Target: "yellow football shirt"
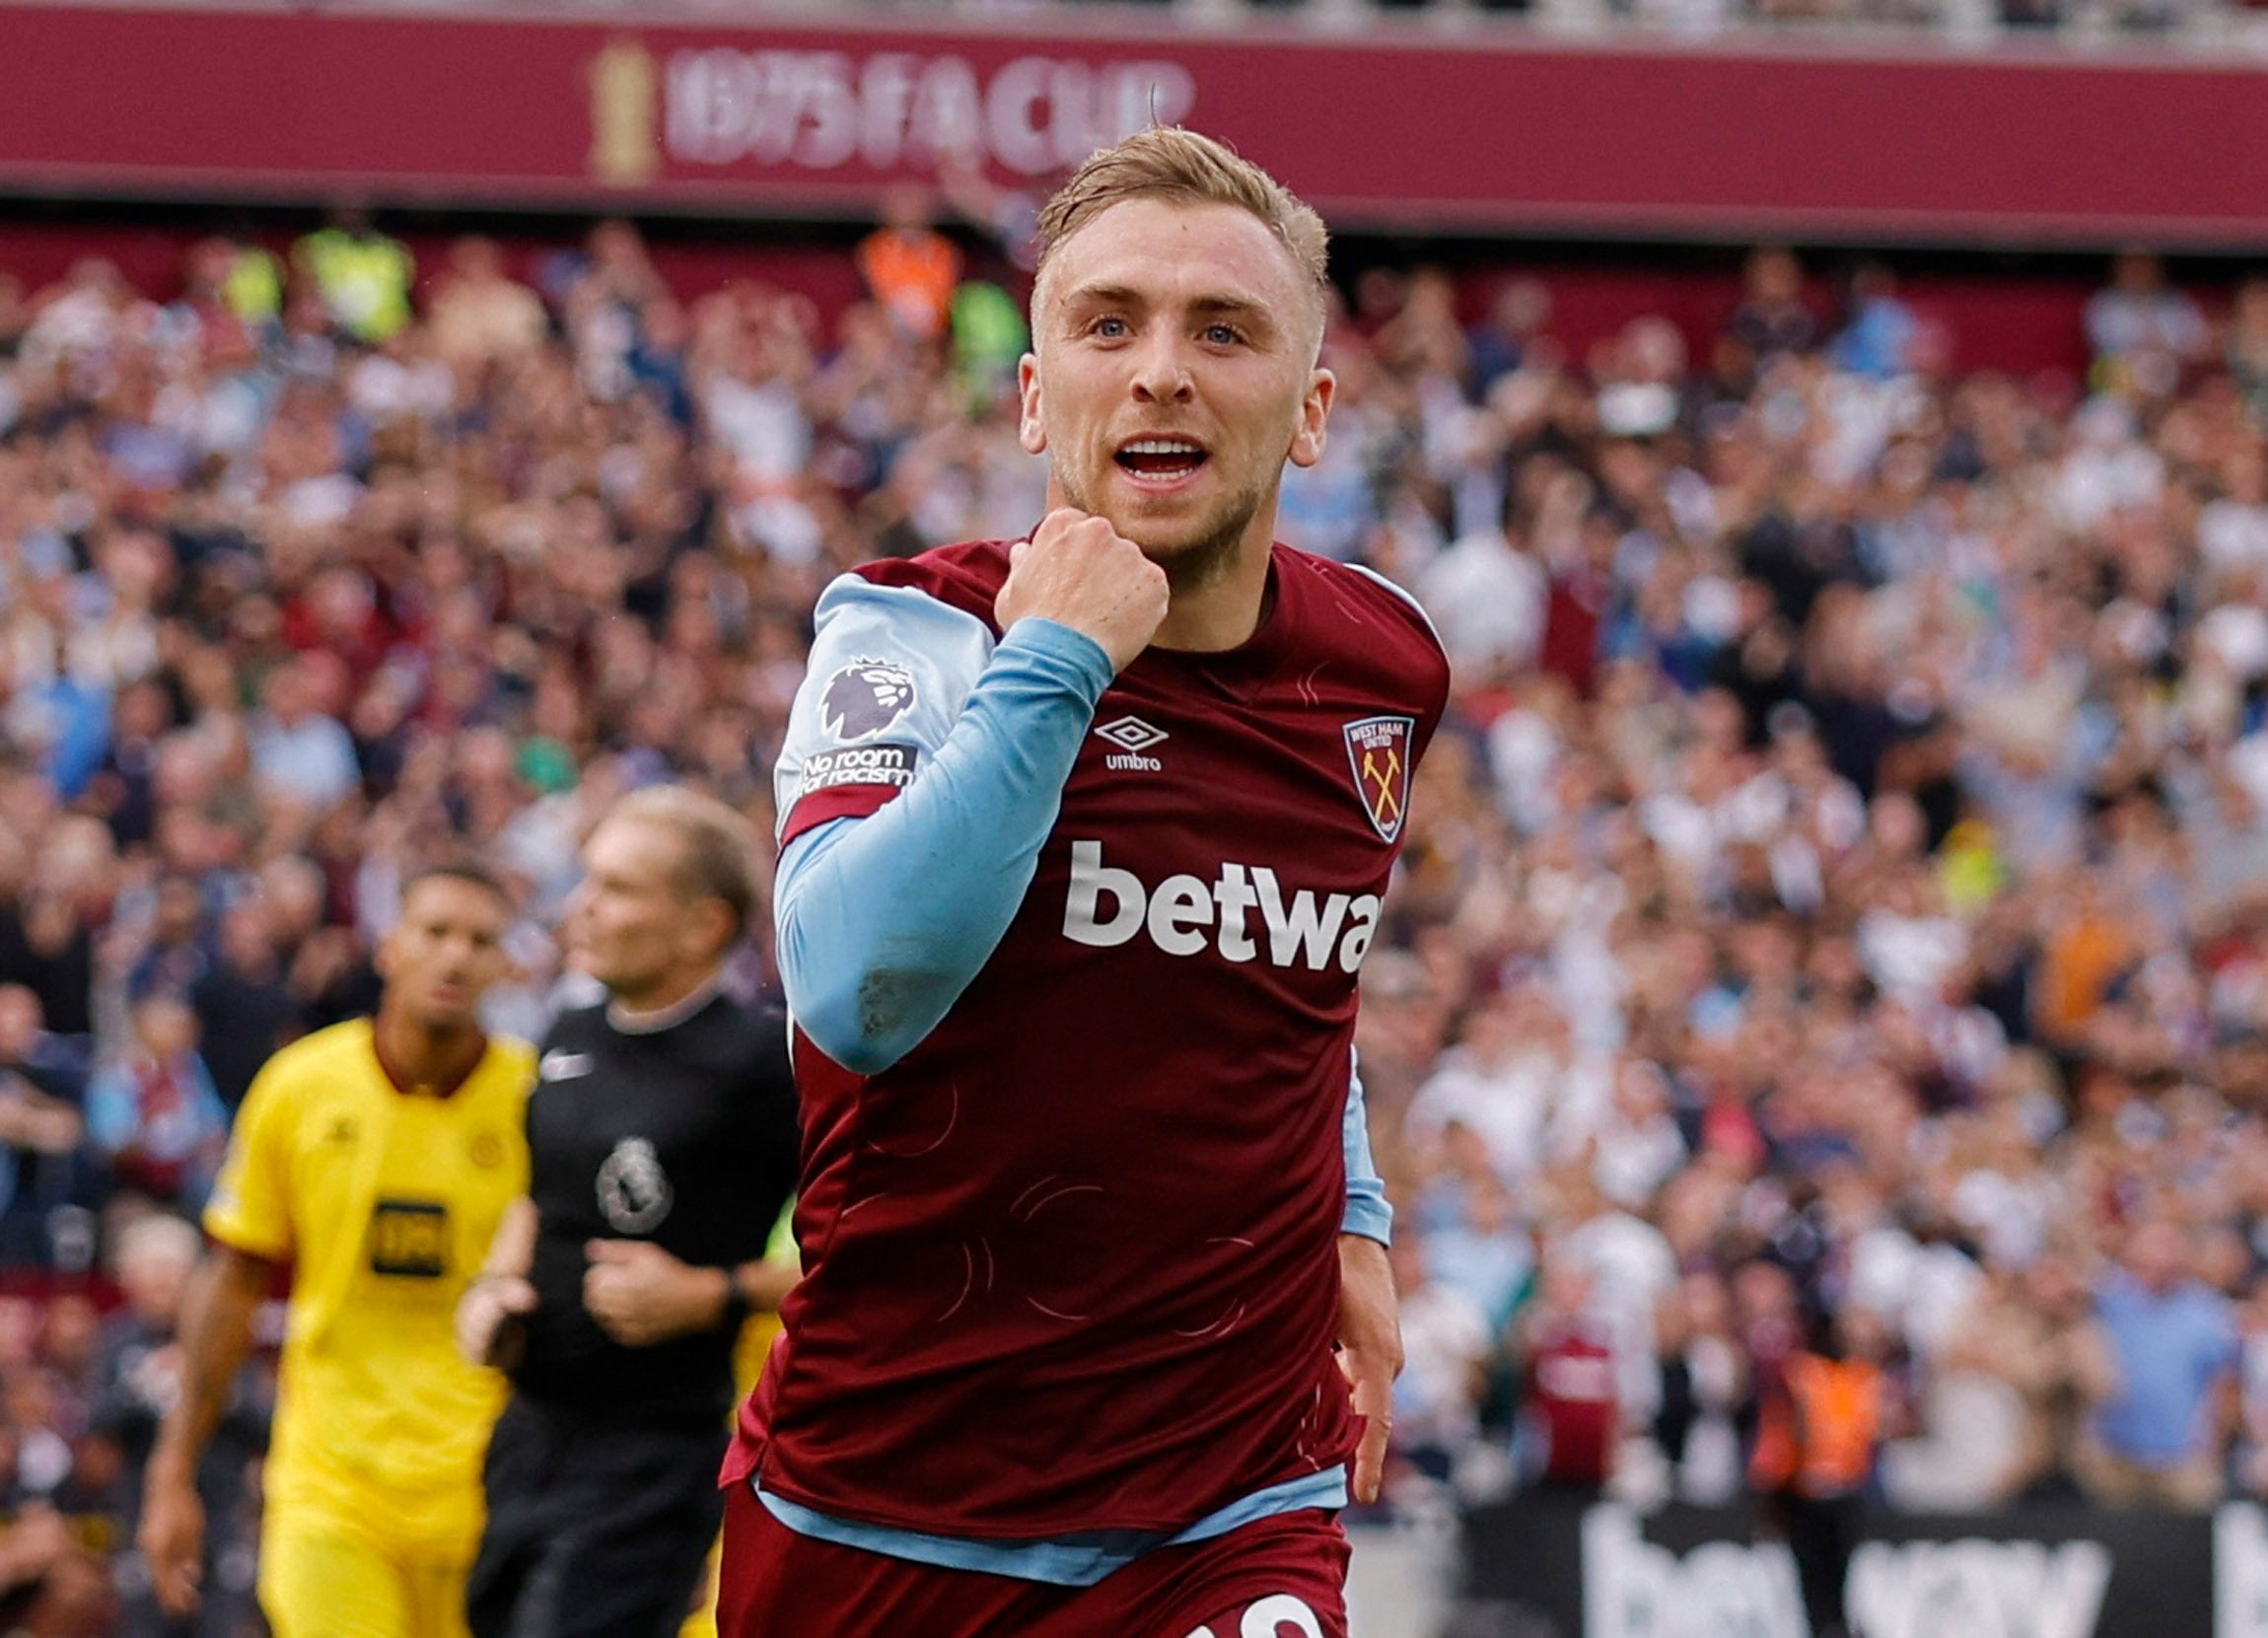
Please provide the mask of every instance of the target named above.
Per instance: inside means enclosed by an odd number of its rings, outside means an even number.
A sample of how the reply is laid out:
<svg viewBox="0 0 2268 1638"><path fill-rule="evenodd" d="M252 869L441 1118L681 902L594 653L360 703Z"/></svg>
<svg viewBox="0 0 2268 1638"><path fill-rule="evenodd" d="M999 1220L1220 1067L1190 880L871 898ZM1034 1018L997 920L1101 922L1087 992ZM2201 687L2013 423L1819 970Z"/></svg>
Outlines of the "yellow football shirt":
<svg viewBox="0 0 2268 1638"><path fill-rule="evenodd" d="M471 1552L481 1528L480 1470L490 1430L507 1390L501 1375L465 1364L453 1344L453 1311L481 1262L506 1205L529 1188L523 1106L534 1073L533 1050L523 1042L495 1039L469 1079L447 1099L397 1092L378 1060L370 1021L358 1020L318 1033L276 1053L254 1081L238 1115L225 1167L204 1217L208 1233L229 1246L295 1265L266 1486L271 1521L319 1521L404 1548Z"/></svg>

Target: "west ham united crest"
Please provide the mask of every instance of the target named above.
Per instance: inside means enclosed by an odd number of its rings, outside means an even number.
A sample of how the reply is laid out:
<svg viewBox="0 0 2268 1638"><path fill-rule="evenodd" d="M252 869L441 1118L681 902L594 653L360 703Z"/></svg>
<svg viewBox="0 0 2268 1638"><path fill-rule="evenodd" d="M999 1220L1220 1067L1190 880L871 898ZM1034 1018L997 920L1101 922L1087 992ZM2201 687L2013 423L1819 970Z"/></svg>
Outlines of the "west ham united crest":
<svg viewBox="0 0 2268 1638"><path fill-rule="evenodd" d="M1414 718L1403 716L1375 716L1350 723L1343 729L1356 792L1380 836L1390 844L1398 838L1407 809Z"/></svg>

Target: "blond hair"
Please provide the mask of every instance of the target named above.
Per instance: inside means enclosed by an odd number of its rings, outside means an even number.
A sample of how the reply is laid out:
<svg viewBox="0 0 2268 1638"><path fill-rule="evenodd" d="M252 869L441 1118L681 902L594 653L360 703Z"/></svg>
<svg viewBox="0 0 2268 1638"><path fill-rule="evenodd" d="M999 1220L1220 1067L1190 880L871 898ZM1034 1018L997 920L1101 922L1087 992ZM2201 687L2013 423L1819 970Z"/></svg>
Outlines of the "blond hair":
<svg viewBox="0 0 2268 1638"><path fill-rule="evenodd" d="M1313 296L1319 331L1327 291L1327 230L1319 215L1273 178L1218 140L1178 127L1152 127L1091 155L1046 204L1037 221L1038 278L1043 281L1049 261L1060 247L1110 206L1135 197L1160 197L1182 202L1225 204L1247 211L1273 232L1305 276Z"/></svg>
<svg viewBox="0 0 2268 1638"><path fill-rule="evenodd" d="M601 824L635 820L665 826L682 843L671 875L682 899L716 898L728 907L736 936L744 932L758 901L757 831L747 819L725 803L682 786L659 785L636 790L612 805Z"/></svg>

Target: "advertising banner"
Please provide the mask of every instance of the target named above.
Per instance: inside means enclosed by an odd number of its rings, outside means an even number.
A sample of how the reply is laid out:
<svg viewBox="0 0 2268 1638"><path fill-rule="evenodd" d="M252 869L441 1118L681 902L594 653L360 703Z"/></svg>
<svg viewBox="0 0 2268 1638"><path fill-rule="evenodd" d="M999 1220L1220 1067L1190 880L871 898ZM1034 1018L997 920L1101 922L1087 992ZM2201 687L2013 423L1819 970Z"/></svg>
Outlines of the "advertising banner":
<svg viewBox="0 0 2268 1638"><path fill-rule="evenodd" d="M2252 1504L2233 1504L2213 1517L2044 1506L1977 1516L1872 1515L1846 1580L1846 1607L1857 1638L2268 1638L2268 1515ZM1467 1520L1465 1600L1478 1632L1494 1610L1507 1631L1537 1638L1811 1638L1791 1552L1744 1510L1672 1507L1642 1517L1623 1507L1525 1498L1473 1513Z"/></svg>
<svg viewBox="0 0 2268 1638"><path fill-rule="evenodd" d="M1354 36L1260 23L1222 33L1097 28L1073 12L1031 13L1013 28L744 27L495 13L0 6L0 188L20 191L305 199L336 196L755 213L869 212L886 184L965 164L1003 182L1041 190L1093 148L1154 121L1185 121L1230 140L1314 200L1340 226L1621 235L1740 235L2106 245L2134 237L2231 249L2268 245L2268 67L2131 52L2079 55L2040 45L1970 54L1935 44L1885 52L1813 44L1561 44L1523 31L1449 33L1382 23Z"/></svg>

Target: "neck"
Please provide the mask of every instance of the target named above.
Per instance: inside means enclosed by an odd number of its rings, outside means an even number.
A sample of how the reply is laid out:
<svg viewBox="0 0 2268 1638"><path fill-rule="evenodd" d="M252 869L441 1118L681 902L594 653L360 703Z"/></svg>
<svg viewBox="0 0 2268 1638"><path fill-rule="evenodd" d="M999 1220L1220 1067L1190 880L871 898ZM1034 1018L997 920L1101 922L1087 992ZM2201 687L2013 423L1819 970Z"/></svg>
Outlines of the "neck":
<svg viewBox="0 0 2268 1638"><path fill-rule="evenodd" d="M1239 647L1253 635L1267 612L1276 508L1271 497L1236 541L1225 550L1196 550L1185 568L1169 562L1169 609L1151 640L1156 647L1186 652L1222 652Z"/></svg>
<svg viewBox="0 0 2268 1638"><path fill-rule="evenodd" d="M1189 652L1220 652L1237 648L1251 637L1264 616L1268 585L1269 551L1265 542L1256 552L1240 544L1233 557L1183 578L1169 568L1169 602L1168 613L1153 636L1153 647Z"/></svg>
<svg viewBox="0 0 2268 1638"><path fill-rule="evenodd" d="M676 1021L676 1015L694 1010L714 990L722 977L722 966L713 963L673 970L656 979L651 985L636 989L614 988L608 1014L618 1026L658 1028Z"/></svg>
<svg viewBox="0 0 2268 1638"><path fill-rule="evenodd" d="M399 1089L407 1092L444 1094L454 1091L478 1063L486 1048L486 1040L475 1023L433 1025L382 1007L373 1024L374 1046L381 1064Z"/></svg>

